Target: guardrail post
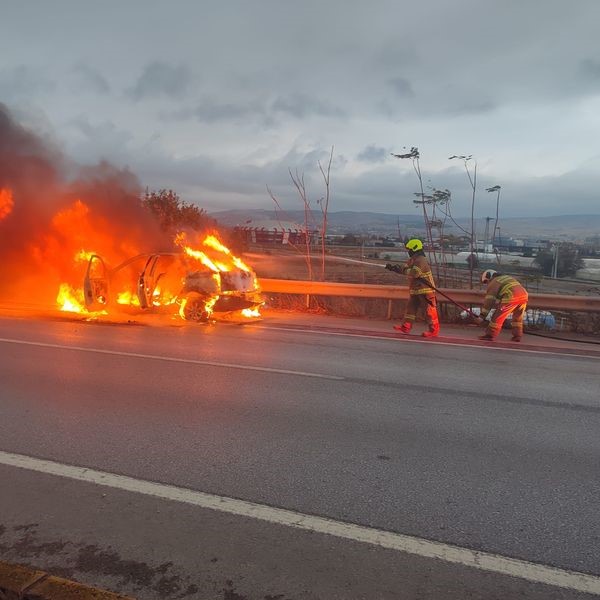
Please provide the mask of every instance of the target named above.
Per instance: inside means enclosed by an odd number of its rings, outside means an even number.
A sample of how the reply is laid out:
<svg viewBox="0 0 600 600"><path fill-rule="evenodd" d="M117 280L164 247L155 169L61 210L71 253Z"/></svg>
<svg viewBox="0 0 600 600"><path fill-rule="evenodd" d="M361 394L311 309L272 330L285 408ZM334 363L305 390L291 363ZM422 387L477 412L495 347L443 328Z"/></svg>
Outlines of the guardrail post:
<svg viewBox="0 0 600 600"><path fill-rule="evenodd" d="M388 302L387 315L387 319L390 320L391 320L392 316L392 304L393 300L389 298Z"/></svg>

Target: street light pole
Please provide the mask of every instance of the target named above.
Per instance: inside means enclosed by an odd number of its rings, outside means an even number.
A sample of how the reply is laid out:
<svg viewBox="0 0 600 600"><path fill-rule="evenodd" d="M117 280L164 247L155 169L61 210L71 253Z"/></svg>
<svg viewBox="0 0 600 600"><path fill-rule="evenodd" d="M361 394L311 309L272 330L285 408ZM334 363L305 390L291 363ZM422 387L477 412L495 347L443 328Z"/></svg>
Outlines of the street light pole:
<svg viewBox="0 0 600 600"><path fill-rule="evenodd" d="M486 189L487 192L497 192L496 201L496 211L494 227L492 235L492 244L494 245L495 241L496 233L497 228L499 230L498 224L499 212L499 204L501 185L497 185Z"/></svg>

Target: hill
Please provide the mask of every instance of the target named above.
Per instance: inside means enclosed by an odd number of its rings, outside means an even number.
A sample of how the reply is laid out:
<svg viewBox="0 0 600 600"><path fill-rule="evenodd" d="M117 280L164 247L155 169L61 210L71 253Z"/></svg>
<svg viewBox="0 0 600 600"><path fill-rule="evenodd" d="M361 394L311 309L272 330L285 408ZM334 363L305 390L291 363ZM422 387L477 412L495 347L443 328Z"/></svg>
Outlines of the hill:
<svg viewBox="0 0 600 600"><path fill-rule="evenodd" d="M562 215L541 217L515 218L501 218L498 224L500 228L502 236L522 237L544 239L566 239L581 240L587 237L600 234L600 214L593 215ZM335 211L329 213L329 233L364 233L397 236L399 224L403 236L409 233L423 233L423 217L416 214L408 215L404 214L400 215L372 212ZM274 211L259 209L216 211L210 215L223 225L228 226L257 223L269 220L294 221L298 223L304 223L304 210L291 210L278 214ZM476 222L476 231L482 236L486 226L485 219L479 218ZM470 229L470 219L458 218L457 223L465 229ZM460 234L459 228L448 222L446 229L448 233ZM319 213L315 211L315 219L319 219ZM312 225L318 229L318 221ZM489 228L493 228L492 220Z"/></svg>

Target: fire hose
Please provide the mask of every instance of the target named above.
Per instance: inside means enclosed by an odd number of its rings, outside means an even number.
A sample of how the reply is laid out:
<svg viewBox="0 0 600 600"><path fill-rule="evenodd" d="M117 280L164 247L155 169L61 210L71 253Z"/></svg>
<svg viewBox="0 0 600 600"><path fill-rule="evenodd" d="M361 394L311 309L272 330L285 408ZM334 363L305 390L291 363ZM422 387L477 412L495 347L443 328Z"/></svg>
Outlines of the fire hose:
<svg viewBox="0 0 600 600"><path fill-rule="evenodd" d="M421 278L418 278L421 282L426 284L427 286L431 288L438 294L445 298L450 302L455 305L462 310L467 312L471 317L477 320L481 317L476 314L469 308L459 303L426 280ZM386 265L353 259L344 258L343 260L350 262L354 262L371 266L382 268L387 268L387 265ZM402 274L397 271L393 269L389 269L398 274Z"/></svg>
<svg viewBox="0 0 600 600"><path fill-rule="evenodd" d="M472 310L465 306L460 304L426 280L422 278L416 278L421 282L426 284L438 294L442 296L462 310L466 311L472 318L481 323L481 319L486 320L479 315L475 314ZM524 332L535 337L541 337L549 339L558 339L580 343L585 343L589 344L598 345L600 343L592 340L580 340L572 338L563 338L565 337L558 338L555 336L548 335L532 330L528 328L524 328ZM376 263L369 263L374 265Z"/></svg>
<svg viewBox="0 0 600 600"><path fill-rule="evenodd" d="M438 294L445 298L450 302L468 314L474 319L478 321L482 318L480 315L475 314L472 310L456 301L426 280L422 278L418 278L421 282L426 284ZM526 329L527 334L529 335L551 339L558 339L580 343L584 343L596 345L600 343L592 340L580 340L572 338L568 338L552 336L537 332L530 329ZM372 266L383 268L387 268L386 266L378 263L370 263L370 262L347 259L346 260ZM400 274L399 272L392 269L396 273Z"/></svg>
<svg viewBox="0 0 600 600"><path fill-rule="evenodd" d="M481 317L473 312L471 309L461 304L442 291L436 287L430 282L422 278L417 278L420 282L425 284L432 289L438 294L443 297L456 306L465 312L478 321ZM387 265L384 265L362 261L355 261L368 265L380 267L387 268ZM399 274L399 272L393 269L389 269Z"/></svg>

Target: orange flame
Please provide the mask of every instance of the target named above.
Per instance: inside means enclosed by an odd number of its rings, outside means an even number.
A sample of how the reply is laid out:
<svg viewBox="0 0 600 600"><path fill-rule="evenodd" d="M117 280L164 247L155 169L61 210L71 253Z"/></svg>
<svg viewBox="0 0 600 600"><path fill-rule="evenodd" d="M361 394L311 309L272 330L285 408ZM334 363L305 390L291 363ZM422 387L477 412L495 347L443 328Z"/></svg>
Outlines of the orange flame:
<svg viewBox="0 0 600 600"><path fill-rule="evenodd" d="M61 311L80 313L87 313L84 302L83 291L80 289L75 289L66 283L62 283L60 286L56 301Z"/></svg>
<svg viewBox="0 0 600 600"><path fill-rule="evenodd" d="M217 272L220 270L208 257L203 251L195 250L188 246L184 246L184 252L189 255L189 256L198 260L212 271Z"/></svg>
<svg viewBox="0 0 600 600"><path fill-rule="evenodd" d="M74 258L75 262L88 262L92 256L97 253L91 251L87 251L83 249L81 249L81 250L77 252Z"/></svg>
<svg viewBox="0 0 600 600"><path fill-rule="evenodd" d="M134 306L140 306L139 298L135 294L130 291L125 291L117 294L117 302L118 304Z"/></svg>
<svg viewBox="0 0 600 600"><path fill-rule="evenodd" d="M242 260L232 254L230 250L225 246L213 235L209 235L203 240L203 245L207 246L216 250L228 256L232 262L236 267L245 271L250 272L251 270ZM223 268L219 270L225 271L232 270L229 268Z"/></svg>
<svg viewBox="0 0 600 600"><path fill-rule="evenodd" d="M214 248L214 249L227 255L231 255L231 251L225 246L213 235L209 235L203 240L203 245Z"/></svg>
<svg viewBox="0 0 600 600"><path fill-rule="evenodd" d="M11 190L6 188L0 188L0 220L1 220L8 216L12 211L14 204L13 195Z"/></svg>

